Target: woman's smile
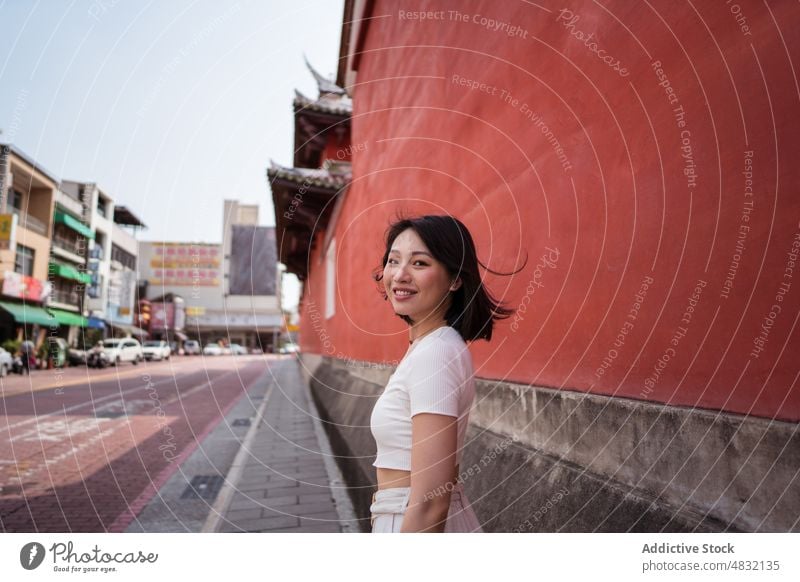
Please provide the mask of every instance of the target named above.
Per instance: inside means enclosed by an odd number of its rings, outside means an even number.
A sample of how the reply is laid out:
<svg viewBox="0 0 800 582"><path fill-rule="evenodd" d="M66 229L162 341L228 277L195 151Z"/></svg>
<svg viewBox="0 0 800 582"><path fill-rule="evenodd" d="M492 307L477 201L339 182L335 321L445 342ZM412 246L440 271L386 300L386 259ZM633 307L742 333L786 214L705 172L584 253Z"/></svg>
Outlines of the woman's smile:
<svg viewBox="0 0 800 582"><path fill-rule="evenodd" d="M417 292L413 290L400 288L394 288L393 291L394 298L398 301L406 301L412 298Z"/></svg>

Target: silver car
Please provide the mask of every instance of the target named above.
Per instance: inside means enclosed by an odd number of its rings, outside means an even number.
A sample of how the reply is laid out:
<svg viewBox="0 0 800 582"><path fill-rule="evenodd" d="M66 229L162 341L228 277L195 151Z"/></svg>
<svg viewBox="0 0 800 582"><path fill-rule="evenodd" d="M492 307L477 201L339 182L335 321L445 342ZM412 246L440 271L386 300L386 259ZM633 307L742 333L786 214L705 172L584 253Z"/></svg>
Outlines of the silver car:
<svg viewBox="0 0 800 582"><path fill-rule="evenodd" d="M183 344L184 355L200 355L202 350L199 342L195 340L186 340Z"/></svg>

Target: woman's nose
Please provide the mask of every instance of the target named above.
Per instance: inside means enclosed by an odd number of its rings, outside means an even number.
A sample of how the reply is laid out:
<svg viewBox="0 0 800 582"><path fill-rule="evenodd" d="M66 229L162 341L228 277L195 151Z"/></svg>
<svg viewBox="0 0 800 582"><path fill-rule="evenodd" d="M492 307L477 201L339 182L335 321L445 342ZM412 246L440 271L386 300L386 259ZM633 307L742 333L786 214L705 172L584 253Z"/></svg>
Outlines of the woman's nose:
<svg viewBox="0 0 800 582"><path fill-rule="evenodd" d="M393 276L393 280L398 281L404 281L408 280L409 271L402 265L398 265L395 269Z"/></svg>

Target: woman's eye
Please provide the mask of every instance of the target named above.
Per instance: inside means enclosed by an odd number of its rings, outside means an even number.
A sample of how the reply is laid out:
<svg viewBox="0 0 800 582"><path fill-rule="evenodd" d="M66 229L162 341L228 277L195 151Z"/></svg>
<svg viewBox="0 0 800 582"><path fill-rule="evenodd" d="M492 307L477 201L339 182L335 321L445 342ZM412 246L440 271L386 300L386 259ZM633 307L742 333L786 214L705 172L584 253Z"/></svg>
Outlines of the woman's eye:
<svg viewBox="0 0 800 582"><path fill-rule="evenodd" d="M426 265L428 264L421 260L417 260L412 264L423 266L428 266ZM389 259L387 260L387 264L394 264L398 262L394 259Z"/></svg>

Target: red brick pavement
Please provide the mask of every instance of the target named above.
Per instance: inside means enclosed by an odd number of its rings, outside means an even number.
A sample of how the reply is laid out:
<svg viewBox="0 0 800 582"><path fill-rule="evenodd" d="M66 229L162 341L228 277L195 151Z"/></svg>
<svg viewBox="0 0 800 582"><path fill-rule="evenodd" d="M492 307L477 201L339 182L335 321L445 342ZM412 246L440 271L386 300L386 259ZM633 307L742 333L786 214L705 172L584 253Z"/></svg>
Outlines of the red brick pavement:
<svg viewBox="0 0 800 582"><path fill-rule="evenodd" d="M136 374L118 378L108 376L90 385L73 385L60 389L42 389L5 397L1 399L0 445L0 532L87 532L122 531L180 464L224 417L225 413L266 369L265 359L227 357L180 367L167 364L141 366Z"/></svg>

